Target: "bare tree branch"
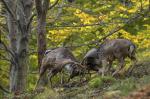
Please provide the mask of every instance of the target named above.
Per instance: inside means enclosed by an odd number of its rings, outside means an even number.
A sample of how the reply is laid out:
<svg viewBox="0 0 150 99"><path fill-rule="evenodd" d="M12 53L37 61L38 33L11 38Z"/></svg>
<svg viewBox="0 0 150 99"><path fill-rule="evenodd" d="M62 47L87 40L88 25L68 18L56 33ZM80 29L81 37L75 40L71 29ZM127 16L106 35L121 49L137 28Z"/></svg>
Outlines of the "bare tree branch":
<svg viewBox="0 0 150 99"><path fill-rule="evenodd" d="M97 26L107 24L103 22L98 22L100 23L87 24L74 25L70 25L60 26L54 26L56 25L52 26L48 26L46 27L53 28L66 28L64 27L69 28L78 28L90 26Z"/></svg>
<svg viewBox="0 0 150 99"><path fill-rule="evenodd" d="M12 17L16 20L15 16L12 10L10 9L5 1L6 0L2 0L3 3L8 12L10 13Z"/></svg>
<svg viewBox="0 0 150 99"><path fill-rule="evenodd" d="M30 24L31 24L33 19L36 15L35 13L33 14L32 15L29 19L28 23L27 24L27 32L29 30Z"/></svg>
<svg viewBox="0 0 150 99"><path fill-rule="evenodd" d="M58 4L59 8L58 6L58 12L53 21L54 22L50 22L53 23L57 21L55 20L58 20L62 12L64 1L65 0L62 0L62 2L59 6Z"/></svg>
<svg viewBox="0 0 150 99"><path fill-rule="evenodd" d="M17 23L17 24L19 27L22 33L22 31L21 24L19 20L16 19L14 12L13 12L5 1L6 0L2 0L3 3L6 9L10 14L12 17Z"/></svg>
<svg viewBox="0 0 150 99"><path fill-rule="evenodd" d="M54 4L49 7L48 9L53 9L51 8L55 7L55 5L57 5L59 1L60 0L56 0Z"/></svg>

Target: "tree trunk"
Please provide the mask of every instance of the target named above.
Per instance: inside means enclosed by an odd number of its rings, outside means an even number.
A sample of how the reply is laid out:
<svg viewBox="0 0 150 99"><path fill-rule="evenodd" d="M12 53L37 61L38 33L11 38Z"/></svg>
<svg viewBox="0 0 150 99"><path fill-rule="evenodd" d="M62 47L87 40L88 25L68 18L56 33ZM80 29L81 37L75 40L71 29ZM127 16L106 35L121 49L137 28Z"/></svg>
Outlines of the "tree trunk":
<svg viewBox="0 0 150 99"><path fill-rule="evenodd" d="M16 47L16 43L17 45L16 40L16 36L17 32L16 34L17 30L16 32L17 28L17 25L15 21L15 20L10 13L7 13L7 22L9 33L9 38L10 46L10 50L12 50L12 52L16 53L17 48ZM15 67L14 64L10 64L10 91L14 90L13 89L14 83L13 77L14 73L13 71L15 71ZM8 5L9 7L10 5L10 9L12 9L13 13L16 9L16 3L15 2L17 1L13 2L13 0L9 0ZM11 60L13 60L13 57L11 57Z"/></svg>
<svg viewBox="0 0 150 99"><path fill-rule="evenodd" d="M39 71L41 66L43 55L44 57L44 53L46 49L46 15L48 10L49 4L49 0L42 0L44 1L40 0L35 0L37 13L37 19L38 23L37 30L37 40L38 50L37 48L38 52L38 63ZM47 80L46 77L42 77L39 83L40 85L44 85L47 84Z"/></svg>
<svg viewBox="0 0 150 99"><path fill-rule="evenodd" d="M14 64L11 64L10 71L10 91L16 94L22 93L25 89L26 85L27 69L27 60L28 42L28 38L29 30L28 28L29 18L31 14L32 4L32 0L25 0L27 1L21 0L9 0L7 3L7 4L9 7L9 8L16 17L12 16L9 12L7 19L7 22L9 31L10 45L10 49L13 53L12 59L14 62Z"/></svg>
<svg viewBox="0 0 150 99"><path fill-rule="evenodd" d="M41 16L38 20L38 24L37 28L38 26L37 33L37 37L38 51L38 64L39 70L41 65L41 64L43 56L44 56L44 53L46 49L46 33L45 35L46 31L46 18L44 18Z"/></svg>

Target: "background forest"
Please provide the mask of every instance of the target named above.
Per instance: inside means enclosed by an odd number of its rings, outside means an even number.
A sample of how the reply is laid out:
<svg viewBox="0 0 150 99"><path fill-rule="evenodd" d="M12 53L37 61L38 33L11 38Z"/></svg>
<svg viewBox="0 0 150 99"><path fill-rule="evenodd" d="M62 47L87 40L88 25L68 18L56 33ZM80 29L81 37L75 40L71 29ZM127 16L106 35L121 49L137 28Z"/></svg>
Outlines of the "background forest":
<svg viewBox="0 0 150 99"><path fill-rule="evenodd" d="M63 98L75 98L82 99L92 97L96 97L100 98L103 94L105 96L116 97L125 96L129 94L129 92L136 90L149 83L150 83L150 0L1 0L0 5L0 98L7 97L14 97L14 95L18 95L18 97L41 99L65 97ZM43 58L45 50L60 47L69 47L72 51L79 61L81 61L83 57L90 48L96 47L97 44L102 42L106 38L112 39L117 38L125 38L130 40L136 44L137 50L138 66L131 77L125 77L117 79L110 77L101 78L95 72L86 84L74 88L66 89L62 87L56 88L54 92L52 89L45 85L45 90L38 94L33 91L39 76L39 68L41 64L41 59ZM130 60L126 60L127 66L126 64L127 69L131 64ZM57 84L59 76L53 79ZM75 82L79 82L78 77Z"/></svg>

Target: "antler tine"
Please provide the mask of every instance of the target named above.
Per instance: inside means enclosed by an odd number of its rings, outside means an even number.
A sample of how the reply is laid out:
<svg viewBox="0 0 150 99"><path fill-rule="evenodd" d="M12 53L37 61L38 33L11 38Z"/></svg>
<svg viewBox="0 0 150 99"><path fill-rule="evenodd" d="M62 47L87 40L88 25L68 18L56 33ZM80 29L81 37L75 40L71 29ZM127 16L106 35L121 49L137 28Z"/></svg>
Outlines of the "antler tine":
<svg viewBox="0 0 150 99"><path fill-rule="evenodd" d="M85 66L80 63L76 62L73 63L76 64L80 66L81 68L85 68Z"/></svg>

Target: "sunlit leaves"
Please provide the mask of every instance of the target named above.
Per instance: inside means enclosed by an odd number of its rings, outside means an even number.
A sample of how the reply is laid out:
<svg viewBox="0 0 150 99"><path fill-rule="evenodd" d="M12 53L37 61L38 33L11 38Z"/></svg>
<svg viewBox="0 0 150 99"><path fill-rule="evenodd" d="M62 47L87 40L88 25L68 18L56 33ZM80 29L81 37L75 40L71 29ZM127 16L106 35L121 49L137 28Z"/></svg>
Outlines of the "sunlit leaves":
<svg viewBox="0 0 150 99"><path fill-rule="evenodd" d="M83 24L89 24L97 20L92 16L81 11L82 10L76 9L76 13L75 11L74 15L78 16Z"/></svg>

